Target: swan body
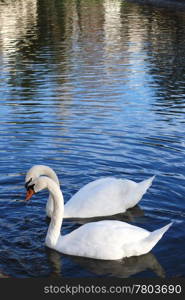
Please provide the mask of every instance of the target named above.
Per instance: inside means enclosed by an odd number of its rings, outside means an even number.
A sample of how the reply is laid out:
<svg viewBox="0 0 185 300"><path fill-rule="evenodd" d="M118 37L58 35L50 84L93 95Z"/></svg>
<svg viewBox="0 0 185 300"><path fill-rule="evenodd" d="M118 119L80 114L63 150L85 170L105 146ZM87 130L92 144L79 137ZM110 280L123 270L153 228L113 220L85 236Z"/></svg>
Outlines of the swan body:
<svg viewBox="0 0 185 300"><path fill-rule="evenodd" d="M118 221L111 221L105 220L103 221L88 223L80 227L69 234L60 237L56 246L54 250L67 254L78 256L88 257L107 260L116 260L121 259L124 257L138 256L147 253L152 249L162 236L165 231L170 227L168 225L159 230L152 233L142 228L135 226L129 224L124 222Z"/></svg>
<svg viewBox="0 0 185 300"><path fill-rule="evenodd" d="M111 177L107 177L95 180L87 184L81 188L78 192L74 194L71 198L65 205L64 218L87 218L94 217L107 216L114 215L120 213L124 213L128 209L135 206L141 199L149 187L150 187L155 176L154 176L138 183L133 181L125 179L119 179ZM57 176L55 172L49 167L42 165L35 165L28 171L25 180L26 186L40 176L43 175L47 176L55 181L59 186L59 181ZM53 216L52 215L53 209L53 200L50 194L46 207L46 212L49 217Z"/></svg>
<svg viewBox="0 0 185 300"><path fill-rule="evenodd" d="M144 229L124 222L107 220L88 223L82 226L68 234L64 235L60 234L64 211L64 202L62 193L58 185L51 179L45 176L41 176L33 181L30 187L28 186L27 196L26 200L30 199L33 193L36 193L47 188L52 195L54 205L50 223L45 240L45 244L49 247L65 254L107 260L116 260L121 259L124 257L138 256L149 252L161 238L171 225L171 223L163 227L152 232L150 232Z"/></svg>

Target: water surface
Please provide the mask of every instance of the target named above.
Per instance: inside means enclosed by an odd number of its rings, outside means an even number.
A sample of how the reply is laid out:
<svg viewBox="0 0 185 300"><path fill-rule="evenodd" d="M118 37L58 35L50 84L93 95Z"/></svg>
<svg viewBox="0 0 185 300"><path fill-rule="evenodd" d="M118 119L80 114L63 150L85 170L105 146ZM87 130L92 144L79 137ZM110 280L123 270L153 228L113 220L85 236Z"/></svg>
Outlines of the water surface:
<svg viewBox="0 0 185 300"><path fill-rule="evenodd" d="M0 1L0 155L0 237L1 241L0 254L0 271L14 277L49 277L54 275L70 277L116 277L183 277L185 273L185 236L184 232L185 220L185 166L184 162L185 146L185 15L183 11L162 9L119 0L62 0L52 1L22 0L12 1ZM24 199L24 178L27 171L33 164L45 164L53 168L59 176L64 197L66 202L81 187L92 180L106 176L114 176L118 178L127 178L138 182L151 176L156 175L153 185L143 198L138 207L125 215L121 215L114 217L151 230L161 227L170 222L174 224L151 252L145 256L124 260L122 264L115 262L105 262L67 256L45 248L44 243L48 222L45 217L45 208L47 193L40 193L27 205L20 201ZM67 219L63 224L63 234L72 231L86 221L76 222Z"/></svg>

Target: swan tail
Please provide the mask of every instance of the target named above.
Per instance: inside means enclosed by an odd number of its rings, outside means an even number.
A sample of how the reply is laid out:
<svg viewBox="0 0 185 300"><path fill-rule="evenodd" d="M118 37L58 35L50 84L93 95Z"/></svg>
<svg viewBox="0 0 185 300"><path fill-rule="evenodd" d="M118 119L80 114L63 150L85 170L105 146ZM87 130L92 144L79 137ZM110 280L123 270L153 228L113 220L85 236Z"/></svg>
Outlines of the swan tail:
<svg viewBox="0 0 185 300"><path fill-rule="evenodd" d="M138 185L139 189L142 193L143 195L147 190L150 186L151 186L153 181L155 177L155 175L145 180L141 181Z"/></svg>
<svg viewBox="0 0 185 300"><path fill-rule="evenodd" d="M142 247L146 248L146 252L145 253L149 252L157 243L162 237L166 231L170 228L173 223L170 223L165 226L150 233L149 236L144 239L141 244L142 244Z"/></svg>

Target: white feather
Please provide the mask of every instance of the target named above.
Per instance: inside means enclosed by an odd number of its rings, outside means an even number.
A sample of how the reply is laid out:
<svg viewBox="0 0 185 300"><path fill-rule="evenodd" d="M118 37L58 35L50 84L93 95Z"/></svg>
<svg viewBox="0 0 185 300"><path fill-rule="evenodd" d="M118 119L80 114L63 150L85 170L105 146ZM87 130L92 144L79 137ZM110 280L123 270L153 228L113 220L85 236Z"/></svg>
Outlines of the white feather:
<svg viewBox="0 0 185 300"><path fill-rule="evenodd" d="M74 194L71 198L65 205L64 218L87 218L94 217L107 216L114 215L120 213L124 213L128 209L135 206L142 198L142 197L146 192L149 187L150 187L155 176L138 183L133 181L125 179L118 179L111 177L102 178L91 182L82 187L78 192ZM40 165L36 165L31 168L28 172L26 176L26 182L32 178L32 181L42 175L45 175L52 179L59 185L59 181L57 176L55 172L50 168L46 166ZM46 207L46 212L49 217L51 217L53 210L53 200L50 194Z"/></svg>
<svg viewBox="0 0 185 300"><path fill-rule="evenodd" d="M71 255L107 260L117 260L126 257L142 255L149 252L161 238L171 225L171 223L164 227L151 232L145 229L119 221L110 221L108 220L90 223L83 225L77 229L66 235L62 235L60 234L64 210L64 204L62 192L57 184L50 178L41 176L34 181L34 189L37 193L46 187L52 195L54 203L53 215L52 215L45 242L47 246L60 252Z"/></svg>

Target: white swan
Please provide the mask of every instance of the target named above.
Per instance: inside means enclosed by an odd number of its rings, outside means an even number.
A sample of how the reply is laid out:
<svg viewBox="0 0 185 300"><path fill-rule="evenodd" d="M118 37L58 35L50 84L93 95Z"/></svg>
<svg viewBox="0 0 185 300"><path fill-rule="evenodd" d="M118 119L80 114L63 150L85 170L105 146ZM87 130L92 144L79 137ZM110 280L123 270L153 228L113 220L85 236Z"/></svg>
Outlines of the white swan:
<svg viewBox="0 0 185 300"><path fill-rule="evenodd" d="M142 228L119 221L111 221L107 220L103 221L88 223L82 226L68 234L64 235L64 236L60 234L64 211L64 202L62 193L58 185L51 179L45 176L42 176L35 180L34 180L28 188L26 200L29 200L33 194L47 188L52 195L54 204L53 212L45 241L46 246L56 250L65 254L107 260L117 260L122 258L141 255L149 252L156 244L171 225L171 223L157 230L150 232Z"/></svg>
<svg viewBox="0 0 185 300"><path fill-rule="evenodd" d="M118 179L111 177L107 177L93 181L87 184L81 188L78 192L74 194L71 198L65 205L64 218L83 218L98 217L114 215L120 213L124 213L127 209L135 206L141 199L149 187L150 187L155 176L138 183L133 181L125 179ZM55 181L59 186L59 181L56 174L50 167L42 165L35 165L27 172L25 180L25 185L26 187L37 178L42 175L47 176ZM46 212L49 217L53 216L52 215L53 209L53 202L52 197L50 194L46 207Z"/></svg>

